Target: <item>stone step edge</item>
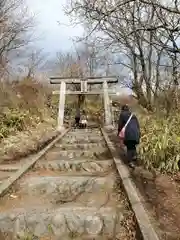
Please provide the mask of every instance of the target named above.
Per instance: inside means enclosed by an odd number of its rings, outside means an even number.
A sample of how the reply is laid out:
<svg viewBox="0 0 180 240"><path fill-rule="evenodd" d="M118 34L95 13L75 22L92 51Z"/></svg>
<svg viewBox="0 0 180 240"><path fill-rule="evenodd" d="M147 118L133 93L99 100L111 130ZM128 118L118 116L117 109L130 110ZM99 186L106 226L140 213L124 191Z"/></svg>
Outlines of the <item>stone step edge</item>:
<svg viewBox="0 0 180 240"><path fill-rule="evenodd" d="M62 162L60 161L70 162L68 163L72 162L72 163L76 161L81 161L81 159L83 156L76 156L72 158L70 158L67 156L59 156L58 158L58 155L55 159L49 160L48 159L49 156L45 156L39 161L49 161L49 162L53 161L51 162L56 161ZM90 158L86 160L85 158L83 159L82 160L83 161L92 162L92 161L96 162L100 161L98 162L106 161L103 159L98 159ZM64 157L65 157L65 159L61 159ZM108 159L111 160L112 162L112 159Z"/></svg>
<svg viewBox="0 0 180 240"><path fill-rule="evenodd" d="M116 205L116 207L86 207L72 206L65 207L53 208L50 206L48 206L45 208L41 206L32 207L22 208L13 208L13 211L12 209L7 211L1 212L1 217L2 219L3 215L11 214L15 215L16 214L26 214L27 212L35 214L42 213L46 212L47 214L52 213L50 214L57 213L66 213L70 212L71 214L77 212L92 212L96 214L98 212L107 213L107 212L111 213L115 212L116 214L117 210L125 212L127 211L122 204L118 204L120 205Z"/></svg>
<svg viewBox="0 0 180 240"><path fill-rule="evenodd" d="M101 160L97 159L98 160L90 159L85 160L87 159L74 160L74 161L68 159L66 160L61 159L59 160L51 160L49 161L45 160L41 160L36 163L36 165L47 164L45 165L52 164L61 164L68 163L72 164L91 163L111 163L109 162L113 163L113 160L111 159L105 159Z"/></svg>
<svg viewBox="0 0 180 240"><path fill-rule="evenodd" d="M59 143L55 144L55 148L56 146L59 147L77 147L75 148L82 147L95 147L93 146L102 147L106 147L105 141L104 143L82 143L76 144L79 146L72 146L72 144L65 144Z"/></svg>
<svg viewBox="0 0 180 240"><path fill-rule="evenodd" d="M91 138L102 139L103 137L102 133L101 135L95 134L89 134L85 133L87 134L68 134L67 133L66 138L72 138L77 139L78 138L82 139L83 138L89 138L87 139Z"/></svg>
<svg viewBox="0 0 180 240"><path fill-rule="evenodd" d="M85 133L83 134L87 133L94 134L92 133L96 134L94 133L102 134L100 130L99 129L95 129L97 130L91 131L92 130L86 131L87 130L82 131L84 130L76 131L77 130L73 131L72 130L68 133L78 133L82 134Z"/></svg>
<svg viewBox="0 0 180 240"><path fill-rule="evenodd" d="M10 164L6 165L5 164L3 165L4 164L0 165L0 171L9 172L13 172L19 170L20 166L11 166Z"/></svg>
<svg viewBox="0 0 180 240"><path fill-rule="evenodd" d="M93 143L98 143L96 142L100 143L104 143L105 142L103 138L99 139L87 139L81 138L77 139L79 138L74 139L68 138L63 138L61 142L61 143L65 144L63 143L67 144L65 143L72 144L78 144L83 143L88 144L88 143L92 144Z"/></svg>
<svg viewBox="0 0 180 240"><path fill-rule="evenodd" d="M51 175L47 176L48 175L42 176L29 176L28 179L30 178L33 179L41 179L45 178L49 180L49 181L55 179L60 180L58 181L65 180L74 181L78 180L76 181L83 180L90 180L88 179L96 180L96 181L104 179L105 180L109 177L111 177L111 174L109 174L105 176L104 175L102 176L87 176L75 175L71 174L71 176L67 175L59 176L49 176ZM72 178L73 176L73 180Z"/></svg>
<svg viewBox="0 0 180 240"><path fill-rule="evenodd" d="M91 135L93 136L85 135L79 135L71 136L73 135L68 135L64 137L64 139L68 139L73 138L74 140L79 139L86 139L90 140L93 139L97 140L104 139L102 135L98 136L99 135Z"/></svg>
<svg viewBox="0 0 180 240"><path fill-rule="evenodd" d="M58 149L60 150L56 149L53 149L47 153L49 155L58 154L62 155L60 154L66 154L67 152L67 156L70 154L92 154L97 153L97 154L105 152L104 150L108 150L107 146L106 148L102 149L93 149L95 150L89 149L72 149L64 150Z"/></svg>

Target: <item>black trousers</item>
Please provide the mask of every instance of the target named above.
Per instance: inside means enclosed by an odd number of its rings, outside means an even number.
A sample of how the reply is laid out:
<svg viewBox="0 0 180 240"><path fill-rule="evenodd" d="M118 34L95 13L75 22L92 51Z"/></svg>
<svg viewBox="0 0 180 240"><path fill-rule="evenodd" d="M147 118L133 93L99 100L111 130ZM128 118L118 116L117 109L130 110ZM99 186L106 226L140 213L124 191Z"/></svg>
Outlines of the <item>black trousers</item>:
<svg viewBox="0 0 180 240"><path fill-rule="evenodd" d="M75 119L76 123L79 123L80 119L80 117L76 117Z"/></svg>
<svg viewBox="0 0 180 240"><path fill-rule="evenodd" d="M75 120L76 127L77 126L79 126L80 117L76 117Z"/></svg>
<svg viewBox="0 0 180 240"><path fill-rule="evenodd" d="M83 129L87 127L87 124L85 124L79 123L79 127Z"/></svg>
<svg viewBox="0 0 180 240"><path fill-rule="evenodd" d="M137 145L136 141L125 141L124 143L127 148L127 158L128 162L137 161L137 154L136 145Z"/></svg>
<svg viewBox="0 0 180 240"><path fill-rule="evenodd" d="M88 126L85 124L81 124L82 129L83 128L86 128Z"/></svg>

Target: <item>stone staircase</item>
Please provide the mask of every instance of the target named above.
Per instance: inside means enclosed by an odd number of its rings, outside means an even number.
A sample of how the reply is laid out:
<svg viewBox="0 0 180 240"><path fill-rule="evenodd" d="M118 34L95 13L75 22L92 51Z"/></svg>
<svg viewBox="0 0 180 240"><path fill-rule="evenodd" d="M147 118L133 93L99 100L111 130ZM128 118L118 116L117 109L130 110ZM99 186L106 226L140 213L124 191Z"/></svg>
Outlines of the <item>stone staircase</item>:
<svg viewBox="0 0 180 240"><path fill-rule="evenodd" d="M72 239L81 240L91 239L92 240L113 240L117 239L121 240L132 239L136 239L136 233L133 220L133 215L123 191L120 187L120 182L110 153L99 129L75 129L71 131L36 163L34 167L21 178L17 182L13 187L10 192L3 197L0 202L0 231L7 234L5 239L21 239L64 240ZM128 226L130 219L133 222Z"/></svg>

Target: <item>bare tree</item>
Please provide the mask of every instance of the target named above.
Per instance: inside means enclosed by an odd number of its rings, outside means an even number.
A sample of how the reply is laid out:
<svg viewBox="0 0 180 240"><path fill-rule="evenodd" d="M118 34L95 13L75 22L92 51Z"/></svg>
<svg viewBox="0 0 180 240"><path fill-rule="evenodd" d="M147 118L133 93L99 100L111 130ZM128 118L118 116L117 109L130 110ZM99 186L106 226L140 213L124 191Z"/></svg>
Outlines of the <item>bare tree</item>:
<svg viewBox="0 0 180 240"><path fill-rule="evenodd" d="M4 69L5 69L11 58L10 56L12 52L12 51L16 51L21 48L28 44L31 40L33 27L34 27L33 18L34 17L29 15L27 7L25 7L25 2L22 0L0 0L0 58L1 72L3 68Z"/></svg>
<svg viewBox="0 0 180 240"><path fill-rule="evenodd" d="M36 73L41 70L42 70L46 63L47 59L47 57L43 51L43 49L33 49L30 53L28 57L27 58L27 63L24 64L25 69L26 69L27 74L27 78L34 78Z"/></svg>
<svg viewBox="0 0 180 240"><path fill-rule="evenodd" d="M125 57L126 61L120 61L120 63L128 68L133 74L132 87L138 97L140 104L149 110L154 108L155 99L157 99L160 93L165 93L167 89L171 89L175 100L172 107L177 108L177 94L179 85L177 72L179 68L179 49L178 45L179 33L179 19L180 9L177 1L172 0L170 5L165 4L158 1L148 1L144 0L136 1L132 0L128 1L109 1L101 0L103 1L94 0L90 1L86 0L72 0L66 13L84 22L85 25L89 27L90 33L102 32L104 36L102 40L105 40L106 44L109 48L116 48ZM166 77L164 74L166 68L171 69L172 78Z"/></svg>
<svg viewBox="0 0 180 240"><path fill-rule="evenodd" d="M75 52L63 54L64 53L58 53L57 56L56 71L60 76L64 77L81 78L82 80L87 77L96 75L98 69L100 65L100 58L103 58L100 56L100 52L94 41L84 41L77 45L74 44L75 50ZM83 94L79 94L78 97L78 106L79 108L83 106L85 101L85 95ZM72 90L72 87L73 86L66 86L71 90L79 91L81 90L81 86L80 84L76 84Z"/></svg>

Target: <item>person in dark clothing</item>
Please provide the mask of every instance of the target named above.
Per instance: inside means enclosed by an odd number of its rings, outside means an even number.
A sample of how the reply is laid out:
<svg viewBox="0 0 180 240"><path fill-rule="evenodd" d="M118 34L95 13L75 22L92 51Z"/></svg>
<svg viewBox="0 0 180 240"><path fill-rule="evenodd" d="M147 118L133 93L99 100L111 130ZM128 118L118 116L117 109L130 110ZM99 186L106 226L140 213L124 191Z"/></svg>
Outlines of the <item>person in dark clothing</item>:
<svg viewBox="0 0 180 240"><path fill-rule="evenodd" d="M79 107L76 111L75 120L75 126L78 127L79 127L80 117L80 111Z"/></svg>
<svg viewBox="0 0 180 240"><path fill-rule="evenodd" d="M124 127L125 127L123 141L124 144L127 148L127 156L130 167L135 167L135 165L137 161L137 155L136 146L139 144L140 140L140 129L139 122L136 116L130 112L129 107L126 105L122 106L122 107L118 123L118 136L122 135L120 134ZM127 123L127 127L126 125Z"/></svg>

